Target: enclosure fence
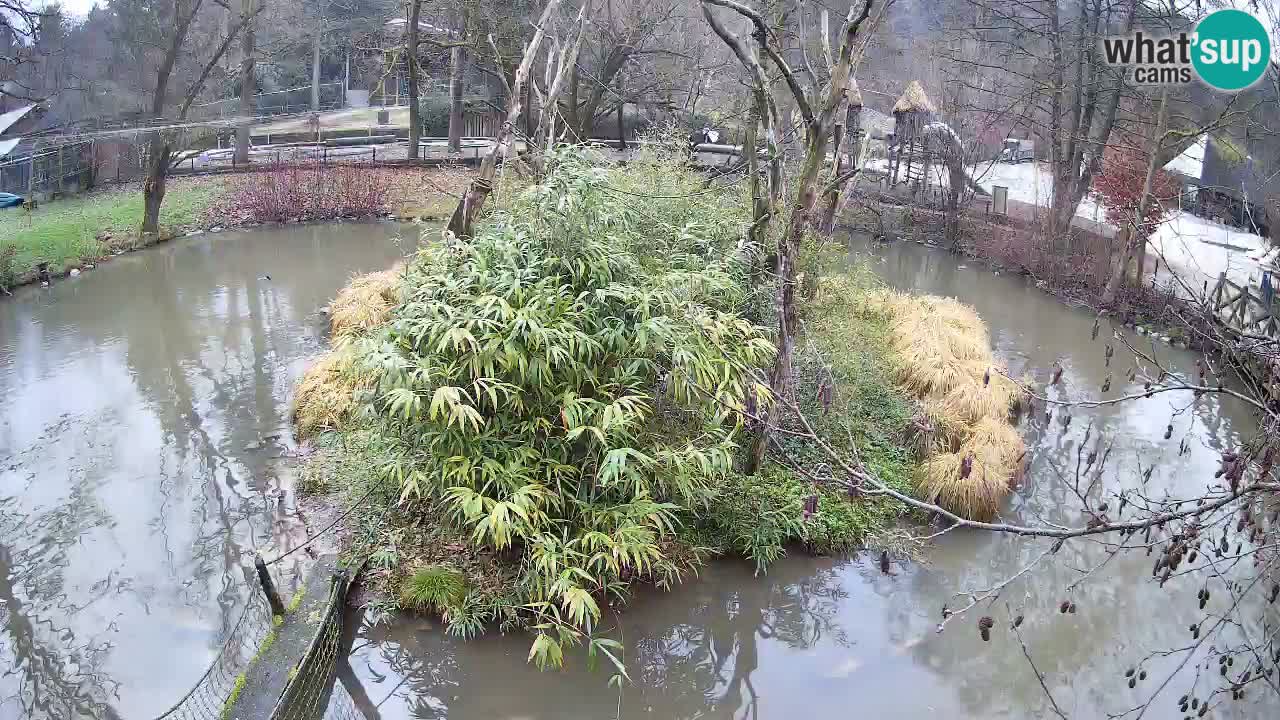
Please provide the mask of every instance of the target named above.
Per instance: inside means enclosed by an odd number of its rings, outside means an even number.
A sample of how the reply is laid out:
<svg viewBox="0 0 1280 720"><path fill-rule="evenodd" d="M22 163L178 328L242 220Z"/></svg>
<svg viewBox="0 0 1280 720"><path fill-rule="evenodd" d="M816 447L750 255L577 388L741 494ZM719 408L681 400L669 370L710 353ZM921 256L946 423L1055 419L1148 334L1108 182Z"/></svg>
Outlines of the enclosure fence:
<svg viewBox="0 0 1280 720"><path fill-rule="evenodd" d="M196 682L190 691L167 710L156 717L156 720L225 720L224 711L243 673L251 664L255 654L273 628L273 616L264 594L251 590L242 614L206 671Z"/></svg>
<svg viewBox="0 0 1280 720"><path fill-rule="evenodd" d="M298 670L286 687L271 715L271 720L318 720L323 717L345 717L360 718L360 714L344 715L332 715L330 709L335 695L341 695L339 706L344 704L354 711L354 704L341 685L335 682L339 663L348 661L342 641L345 600L351 579L346 570L338 570L333 580L328 601L317 632L306 653L298 665ZM341 708L334 708L333 712L342 712Z"/></svg>
<svg viewBox="0 0 1280 720"><path fill-rule="evenodd" d="M260 119L315 111L311 103L312 85L307 85L256 94L253 98L253 114ZM240 115L240 98L228 98L194 106L192 116L198 119L225 118L234 118ZM342 108L346 103L344 83L340 82L321 83L318 89L319 111L329 111Z"/></svg>
<svg viewBox="0 0 1280 720"><path fill-rule="evenodd" d="M78 141L37 146L31 153L15 157L8 157L0 161L0 191L31 197L47 197L57 194L74 192L91 186L94 180L94 150L92 141Z"/></svg>

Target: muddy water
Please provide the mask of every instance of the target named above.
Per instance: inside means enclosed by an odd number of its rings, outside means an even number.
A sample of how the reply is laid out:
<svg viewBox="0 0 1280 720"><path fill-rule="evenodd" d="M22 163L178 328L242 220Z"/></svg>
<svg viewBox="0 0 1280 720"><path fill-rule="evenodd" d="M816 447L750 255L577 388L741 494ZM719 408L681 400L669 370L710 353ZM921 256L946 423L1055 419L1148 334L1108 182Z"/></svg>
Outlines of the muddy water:
<svg viewBox="0 0 1280 720"><path fill-rule="evenodd" d="M243 605L253 550L271 554L305 533L306 517L296 509L284 455L291 447L287 405L294 380L325 343L322 308L353 271L385 269L406 249L392 241L401 228L384 224L346 224L236 232L186 239L118 258L48 289L28 288L0 303L0 670L0 718L150 718L182 695L204 670L221 638Z"/></svg>
<svg viewBox="0 0 1280 720"><path fill-rule="evenodd" d="M883 575L873 558L787 558L758 579L740 562L716 562L672 593L642 591L625 613L608 621L625 643L632 681L620 691L607 686L608 672L588 672L578 657L562 672L540 673L525 662L529 638L492 634L463 644L431 622L407 618L379 624L364 618L352 663L384 717L515 718L1024 718L1053 716L1045 692L1007 625L1013 614L1026 614L1021 636L1055 701L1072 718L1098 718L1128 710L1149 699L1186 654L1152 658L1145 665L1149 679L1130 691L1122 673L1151 653L1190 645L1189 624L1203 620L1195 598L1200 585L1173 580L1162 590L1151 580L1149 558L1137 552L1098 566L1102 555L1091 542L1069 543L1053 562L1029 571L1007 586L997 603L936 633L942 605L962 606L955 593L988 588L1018 572L1047 550L1050 543L959 531L941 538L926 552L926 562L894 562L893 575ZM1231 401L1166 396L1074 414L1071 426L1039 422L1023 425L1033 460L1028 479L1008 501L1006 520L1084 524L1061 477L1074 477L1077 454L1091 421L1115 448L1099 483L1112 490L1137 485L1141 471L1155 464L1148 493L1192 493L1212 480L1221 448L1236 445L1250 428L1250 413ZM1014 371L1044 376L1055 359L1065 367L1063 393L1096 394L1110 373L1113 396L1126 390L1128 361L1120 351L1108 368L1101 342L1090 343L1091 315L1065 307L1019 279L964 265L953 256L908 244L871 247L855 244L851 254L868 257L885 281L901 288L955 296L977 307L991 328L995 349ZM1147 717L1174 717L1177 697L1192 688L1195 660L1205 657L1203 647L1157 696ZM1241 704L1214 708L1212 717L1277 717L1259 687ZM1195 357L1145 342L1161 360L1186 370ZM997 628L990 643L982 643L974 626L981 613L996 617ZM1057 607L1064 598L1076 602L1077 613L1061 615ZM1214 603L1226 603L1220 585Z"/></svg>

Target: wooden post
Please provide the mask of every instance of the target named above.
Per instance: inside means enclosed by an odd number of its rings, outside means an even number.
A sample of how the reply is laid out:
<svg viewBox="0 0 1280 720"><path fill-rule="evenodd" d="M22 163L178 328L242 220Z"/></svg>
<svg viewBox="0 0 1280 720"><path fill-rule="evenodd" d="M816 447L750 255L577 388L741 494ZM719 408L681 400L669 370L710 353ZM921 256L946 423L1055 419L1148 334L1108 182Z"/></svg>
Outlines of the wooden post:
<svg viewBox="0 0 1280 720"><path fill-rule="evenodd" d="M271 608L273 615L283 616L285 613L285 608L267 568L265 562L260 554L255 554L255 566L257 571L258 577Z"/></svg>

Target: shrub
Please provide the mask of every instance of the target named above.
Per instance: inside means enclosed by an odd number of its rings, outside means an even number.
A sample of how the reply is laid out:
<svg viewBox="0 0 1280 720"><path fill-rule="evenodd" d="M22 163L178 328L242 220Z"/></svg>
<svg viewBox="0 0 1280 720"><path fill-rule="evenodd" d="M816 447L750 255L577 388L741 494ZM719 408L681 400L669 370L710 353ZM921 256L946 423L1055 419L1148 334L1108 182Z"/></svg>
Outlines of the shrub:
<svg viewBox="0 0 1280 720"><path fill-rule="evenodd" d="M719 493L732 465L738 416L729 409L755 388L747 373L770 359L773 351L762 331L733 312L744 297L730 249L743 229L742 217L727 215L715 194L700 193L698 179L680 170L641 162L622 172L594 167L575 151L553 152L548 176L483 223L473 240L433 243L423 250L408 271L404 299L383 333L355 341L377 386L372 410L382 418L395 449L382 470L398 481L408 500L442 504L478 547L518 556L523 610L535 620L535 659L553 663L561 645L588 634L600 614L599 599L621 594L636 576L669 583L684 567L664 550L678 525ZM632 194L656 189L680 198L636 202Z"/></svg>
<svg viewBox="0 0 1280 720"><path fill-rule="evenodd" d="M431 565L417 570L402 585L400 598L402 607L427 612L436 612L443 615L450 613L451 609L462 604L467 594L465 578L459 570L445 565Z"/></svg>
<svg viewBox="0 0 1280 720"><path fill-rule="evenodd" d="M17 247L13 244L7 243L0 247L0 291L7 291L13 286L16 281L16 276L14 268Z"/></svg>
<svg viewBox="0 0 1280 720"><path fill-rule="evenodd" d="M367 216L384 211L391 182L390 173L383 169L350 164L328 165L293 163L274 165L268 169L244 174L231 190L225 203L226 212L242 221L257 222L282 222L288 220L324 220L347 216Z"/></svg>
<svg viewBox="0 0 1280 720"><path fill-rule="evenodd" d="M1149 158L1146 153L1112 146L1105 151L1101 169L1094 182L1094 188L1105 206L1107 221L1118 227L1141 226L1147 234L1157 226L1172 212L1172 208L1161 203L1176 198L1181 190L1178 180L1170 173L1158 168L1153 175L1151 190L1153 200L1148 203L1142 218L1137 217L1143 194Z"/></svg>

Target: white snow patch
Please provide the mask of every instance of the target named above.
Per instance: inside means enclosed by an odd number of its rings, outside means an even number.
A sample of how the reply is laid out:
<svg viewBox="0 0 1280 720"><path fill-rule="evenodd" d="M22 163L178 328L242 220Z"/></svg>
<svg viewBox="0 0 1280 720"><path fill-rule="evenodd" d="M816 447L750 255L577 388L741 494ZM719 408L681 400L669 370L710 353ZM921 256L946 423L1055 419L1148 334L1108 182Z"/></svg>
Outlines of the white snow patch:
<svg viewBox="0 0 1280 720"><path fill-rule="evenodd" d="M3 133L29 113L29 112L37 106L33 103L25 106L0 114L0 133Z"/></svg>
<svg viewBox="0 0 1280 720"><path fill-rule="evenodd" d="M1151 236L1151 251L1161 258L1160 279L1166 280L1171 269L1198 295L1206 280L1212 288L1221 272L1237 284L1259 284L1264 269L1270 269L1280 255L1263 237L1178 210L1162 223ZM1037 163L982 163L972 172L979 184L989 191L997 185L1009 188L1009 199L1041 207L1049 207L1052 197L1052 175L1047 166ZM1113 230L1113 226L1106 222L1105 211L1094 196L1087 196L1077 208L1076 215ZM887 173L890 165L886 159L873 159L867 163L869 167ZM1195 157L1196 145L1170 163ZM942 172L942 184L946 184L946 174ZM1202 141L1199 146L1202 159L1203 147Z"/></svg>
<svg viewBox="0 0 1280 720"><path fill-rule="evenodd" d="M1164 166L1165 170L1178 173L1199 180L1202 176L1203 171L1204 155L1206 147L1206 136L1202 135L1196 142Z"/></svg>
<svg viewBox="0 0 1280 720"><path fill-rule="evenodd" d="M1040 162L1014 164L1004 163L980 163L973 174L980 185L990 192L994 186L1003 186L1009 188L1009 199L1023 203L1047 208L1051 205L1053 181L1051 170ZM1086 196L1077 207L1076 215L1100 223L1105 223L1105 211L1092 196Z"/></svg>
<svg viewBox="0 0 1280 720"><path fill-rule="evenodd" d="M1221 272L1236 284L1259 283L1263 267L1253 258L1260 256L1266 251L1267 241L1257 235L1179 211L1159 226L1150 239L1151 249L1164 259L1164 263L1198 293L1207 280L1211 289Z"/></svg>

